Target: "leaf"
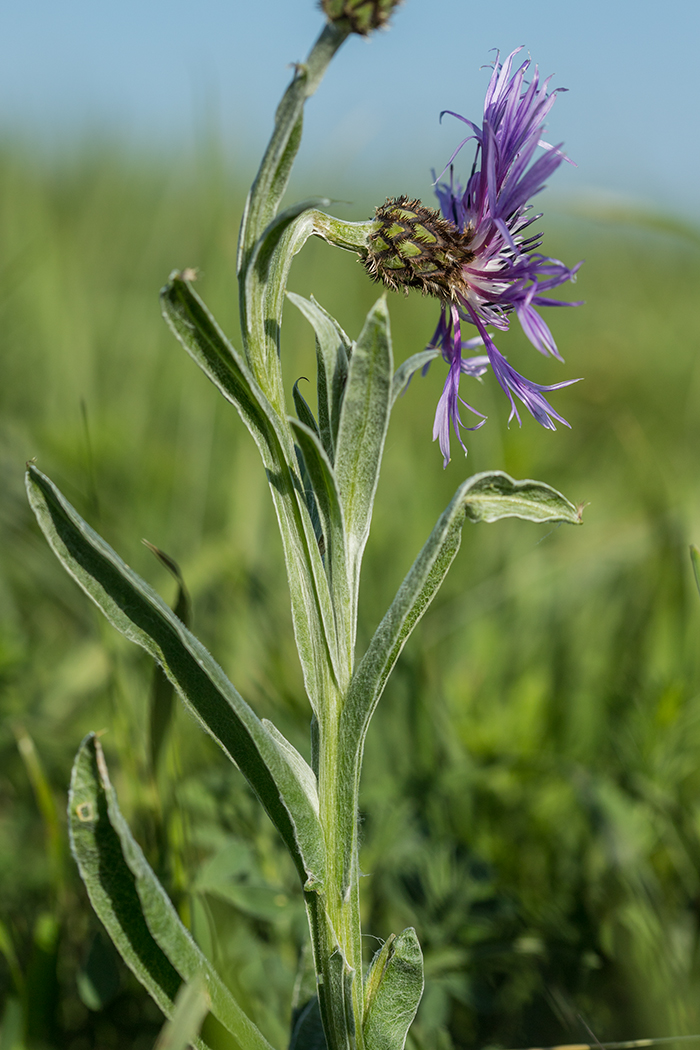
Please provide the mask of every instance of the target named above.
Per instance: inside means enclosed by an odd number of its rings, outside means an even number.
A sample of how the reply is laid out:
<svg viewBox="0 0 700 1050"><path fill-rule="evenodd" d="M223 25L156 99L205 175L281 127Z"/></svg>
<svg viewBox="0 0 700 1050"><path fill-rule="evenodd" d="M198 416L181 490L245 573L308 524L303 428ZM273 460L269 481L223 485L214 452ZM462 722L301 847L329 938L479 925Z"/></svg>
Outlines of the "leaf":
<svg viewBox="0 0 700 1050"><path fill-rule="evenodd" d="M181 275L174 273L161 294L164 316L179 341L227 400L234 404L257 444L266 470L282 538L291 596L294 631L309 699L315 711L328 688L328 666L335 667L336 645L330 596L316 537L306 504L303 485L295 469L296 459L292 438L286 419L277 415L241 357L228 342L201 300Z"/></svg>
<svg viewBox="0 0 700 1050"><path fill-rule="evenodd" d="M372 222L348 223L318 211L315 205L327 206L331 202L320 198L300 202L279 215L263 232L251 252L244 279L240 279L240 313L247 360L252 371L266 396L280 417L285 415L284 392L280 362L280 331L288 274L293 258L312 235L320 236L337 246L354 252L366 250L369 236L374 226Z"/></svg>
<svg viewBox="0 0 700 1050"><path fill-rule="evenodd" d="M295 444L295 450L301 478L304 490L305 499L316 539L322 556L325 550L325 540L317 503L312 484L301 448ZM298 389L299 381L298 379L293 386L293 397L298 418L318 436L318 426L310 408Z"/></svg>
<svg viewBox="0 0 700 1050"><path fill-rule="evenodd" d="M376 955L369 972L366 987L367 991L366 1010L363 1026L366 1050L403 1050L408 1032L421 1000L424 985L422 952L414 928L408 928L397 937L390 938Z"/></svg>
<svg viewBox="0 0 700 1050"><path fill-rule="evenodd" d="M313 431L298 421L290 418L290 422L296 439L301 449L319 510L325 543L325 562L336 619L336 637L347 640L347 649L340 652L342 671L348 675L352 657L352 623L349 617L352 606L352 601L346 557L346 534L341 505L333 469L319 440Z"/></svg>
<svg viewBox="0 0 700 1050"><path fill-rule="evenodd" d="M353 608L352 616L353 630L362 556L368 535L389 417L392 377L392 351L386 300L383 296L370 311L352 354L341 412L336 451L335 472L345 521Z"/></svg>
<svg viewBox="0 0 700 1050"><path fill-rule="evenodd" d="M246 776L283 838L295 862L302 881L322 879L324 864L323 838L317 815L296 773L277 744L201 643L188 631L163 600L121 560L113 550L82 519L48 479L32 465L27 471L27 487L31 504L47 539L66 569L118 630L131 640L142 646L157 660L180 693L186 706Z"/></svg>
<svg viewBox="0 0 700 1050"><path fill-rule="evenodd" d="M315 433L317 437L321 437L317 422L310 407L299 390L299 384L302 378L306 377L302 377L294 383L293 390L293 397L295 408L299 421L301 422Z"/></svg>
<svg viewBox="0 0 700 1050"><path fill-rule="evenodd" d="M518 517L534 522L562 522L573 524L581 524L580 511L560 493L544 483L529 480L516 481L499 471L479 473L463 483L442 515L398 590L390 608L377 629L365 655L354 675L344 713L346 732L353 733L359 711L371 712L379 697L389 673L412 630L436 594L460 546L462 528L465 520L492 522L505 517Z"/></svg>
<svg viewBox="0 0 700 1050"><path fill-rule="evenodd" d="M580 511L560 493L546 484L532 480L516 481L502 471L478 473L463 483L442 515L402 583L388 611L379 625L362 660L354 673L341 716L339 753L344 769L339 775L340 783L358 783L362 751L368 726L389 675L407 639L439 589L459 549L464 520L492 522L505 517L517 517L538 523L549 522L581 523ZM355 817L348 806L339 806L338 819L346 824L337 839L345 844L344 879L348 879L356 834Z"/></svg>
<svg viewBox="0 0 700 1050"><path fill-rule="evenodd" d="M407 388L415 373L420 369L424 368L440 355L440 350L436 348L429 348L413 355L401 364L394 374L392 385L391 402L392 408L398 398Z"/></svg>
<svg viewBox="0 0 700 1050"><path fill-rule="evenodd" d="M15 732L19 752L25 767L43 823L53 891L60 901L65 885L64 840L64 830L59 817L55 799L42 762L32 739L23 727L17 725Z"/></svg>
<svg viewBox="0 0 700 1050"><path fill-rule="evenodd" d="M515 517L537 523L559 522L577 525L582 524L581 509L576 507L555 489L541 482L530 480L516 481L502 471L479 473L463 484L461 491L467 517L473 522L492 522L508 517Z"/></svg>
<svg viewBox="0 0 700 1050"><path fill-rule="evenodd" d="M700 551L697 546L691 544L690 551L691 561L693 568L696 585L700 594Z"/></svg>
<svg viewBox="0 0 700 1050"><path fill-rule="evenodd" d="M176 997L173 1017L166 1022L154 1046L154 1050L187 1050L199 1034L203 1022L209 1010L210 1004L205 982L198 975L181 987Z"/></svg>
<svg viewBox="0 0 700 1050"><path fill-rule="evenodd" d="M126 963L167 1017L173 1018L176 995L182 979L188 981L201 975L205 979L212 1012L234 1037L243 1050L270 1050L269 1044L239 1006L190 935L133 837L120 811L101 747L95 735L90 733L82 742L73 767L69 797L68 816L71 847L93 907ZM194 1039L194 1046L207 1048L202 1039Z"/></svg>
<svg viewBox="0 0 700 1050"><path fill-rule="evenodd" d="M313 326L316 336L317 378L317 391L320 435L325 450L331 463L335 461L335 450L343 396L346 383L352 344L338 322L314 300L313 295L309 300L288 291L286 296L302 313Z"/></svg>
<svg viewBox="0 0 700 1050"><path fill-rule="evenodd" d="M315 206L329 206L330 200L323 198L313 198L299 202L278 215L263 232L251 252L250 261L240 288L241 327L244 337L244 348L249 367L269 401L282 419L286 414L280 352L281 323L288 275L293 258L314 231Z"/></svg>

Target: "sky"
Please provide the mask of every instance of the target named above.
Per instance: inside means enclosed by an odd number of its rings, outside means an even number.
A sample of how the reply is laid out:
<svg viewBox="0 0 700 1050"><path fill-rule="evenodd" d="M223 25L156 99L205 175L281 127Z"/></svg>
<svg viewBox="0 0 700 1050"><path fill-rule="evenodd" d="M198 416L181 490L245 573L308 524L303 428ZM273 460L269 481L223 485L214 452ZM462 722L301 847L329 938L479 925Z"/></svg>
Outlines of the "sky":
<svg viewBox="0 0 700 1050"><path fill-rule="evenodd" d="M392 30L349 40L334 61L317 95L309 102L297 179L308 193L347 199L357 185L376 187L380 196L406 194L429 198L432 168L442 169L460 138L460 125L448 116L439 124L440 110L450 109L479 120L494 47L504 54L522 44L544 74L554 73L553 86L565 87L549 117L547 140L562 143L577 167L563 164L551 179L551 193L566 200L647 206L700 222L700 86L695 67L700 34L700 3L694 0L552 0L475 3L470 0L407 0L394 16ZM193 151L207 130L215 127L237 172L249 180L270 133L275 106L291 76L290 64L304 58L324 22L313 0L55 0L24 0L0 5L0 136L18 135L44 149L66 148L94 133L148 149Z"/></svg>

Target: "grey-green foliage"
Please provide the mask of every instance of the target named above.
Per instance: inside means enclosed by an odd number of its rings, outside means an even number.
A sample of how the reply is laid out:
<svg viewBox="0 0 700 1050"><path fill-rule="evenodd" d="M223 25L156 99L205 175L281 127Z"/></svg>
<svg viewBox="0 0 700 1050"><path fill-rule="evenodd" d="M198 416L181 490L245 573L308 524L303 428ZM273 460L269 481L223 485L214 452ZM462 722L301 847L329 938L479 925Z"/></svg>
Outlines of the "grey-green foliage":
<svg viewBox="0 0 700 1050"><path fill-rule="evenodd" d="M365 737L372 716L393 666L412 631L439 589L459 549L464 520L490 522L509 517L516 517L535 522L555 522L581 524L580 510L552 487L536 481L516 481L501 471L480 473L464 482L439 520L401 585L387 613L381 622L353 676L341 717L340 744L339 755L344 777L358 785ZM356 842L356 830L348 818L342 838L345 844L344 869L348 878Z"/></svg>
<svg viewBox="0 0 700 1050"><path fill-rule="evenodd" d="M352 607L352 646L355 640L356 606L362 558L369 531L386 433L389 421L393 360L386 298L381 298L369 313L351 356L340 415L334 466L347 530L347 543Z"/></svg>
<svg viewBox="0 0 700 1050"><path fill-rule="evenodd" d="M152 654L162 667L194 715L245 774L286 843L304 882L321 880L324 866L322 837L319 831L316 799L309 793L313 778L299 779L296 769L303 760L298 756L294 764L238 693L211 656L152 589L125 565L119 557L81 518L47 478L31 465L26 476L29 498L46 537L65 567L118 630Z"/></svg>
<svg viewBox="0 0 700 1050"><path fill-rule="evenodd" d="M340 416L352 347L351 341L335 319L312 296L309 300L288 291L286 296L302 313L313 326L316 338L318 426L325 450L331 462L335 462L335 452Z"/></svg>
<svg viewBox="0 0 700 1050"><path fill-rule="evenodd" d="M367 975L365 997L364 1033L367 1045L372 1050L403 1050L408 1032L415 1016L422 996L424 983L422 953L415 929L409 927L397 936L392 935L375 955Z"/></svg>
<svg viewBox="0 0 700 1050"><path fill-rule="evenodd" d="M254 439L263 460L276 510L284 547L297 646L311 703L315 709L324 690L323 670L327 652L334 660L337 650L332 611L316 537L306 503L303 486L297 474L292 442L284 420L278 417L243 359L237 354L188 282L174 273L161 294L164 316L179 341L227 400L235 406Z"/></svg>
<svg viewBox="0 0 700 1050"><path fill-rule="evenodd" d="M556 491L535 481L517 482L501 473L480 474L464 483L432 532L355 671L354 655L361 562L368 537L391 407L409 381L411 368L430 363L432 351L416 356L395 375L388 312L384 296L370 310L357 341L352 345L338 323L314 301L295 300L316 331L318 372L318 422L296 386L293 396L299 419L288 417L280 358L280 328L290 265L310 236L319 236L348 251L364 248L372 223L346 224L317 210L325 201L305 201L277 214L299 142L303 105L347 31L330 26L324 30L307 63L298 69L278 111L273 136L249 196L240 234L239 269L242 352L236 351L191 286L192 271L173 272L161 295L164 317L180 343L242 417L260 452L282 536L297 647L317 730L314 770L276 728L258 718L199 641L151 588L90 528L49 480L31 464L26 477L30 502L47 539L64 566L115 627L153 656L195 717L245 775L289 849L304 888L317 976L318 1009L330 1050L402 1050L423 989L422 955L412 928L386 944L363 987L357 825L360 765L367 727L393 665L412 630L439 587L457 551L463 523L518 516L531 521L579 521L575 508ZM268 1046L194 943L121 817L98 742L92 736L85 741L76 761L70 807L73 850L96 909L131 967L167 1015L172 1015L179 977L191 982L204 973L212 1011L245 1050ZM196 1029L201 1002L194 991L183 1007ZM113 860L110 879L101 882L102 868ZM292 1040L303 1050L304 1036L298 1029Z"/></svg>
<svg viewBox="0 0 700 1050"><path fill-rule="evenodd" d="M71 846L92 904L125 961L169 1018L175 1013L175 999L182 981L204 980L213 1013L236 1039L242 1050L270 1050L269 1044L243 1012L184 926L133 837L120 811L100 744L93 733L82 742L73 767L68 809ZM196 1038L195 1045L206 1050L206 1043Z"/></svg>

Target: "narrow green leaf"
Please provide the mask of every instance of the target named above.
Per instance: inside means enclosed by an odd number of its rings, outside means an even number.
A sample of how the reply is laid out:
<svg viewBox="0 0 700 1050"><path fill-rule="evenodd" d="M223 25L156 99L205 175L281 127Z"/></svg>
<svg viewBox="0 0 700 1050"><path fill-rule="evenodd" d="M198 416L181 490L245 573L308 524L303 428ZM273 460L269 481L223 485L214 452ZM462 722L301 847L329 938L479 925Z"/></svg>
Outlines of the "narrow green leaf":
<svg viewBox="0 0 700 1050"><path fill-rule="evenodd" d="M0 953L4 958L11 976L15 989L18 993L23 994L25 989L24 979L15 950L13 941L8 927L0 918Z"/></svg>
<svg viewBox="0 0 700 1050"><path fill-rule="evenodd" d="M186 1050L193 1043L200 1032L202 1024L209 1010L210 1004L205 981L197 975L181 987L176 997L173 1017L166 1022L154 1046L154 1050Z"/></svg>
<svg viewBox="0 0 700 1050"><path fill-rule="evenodd" d="M143 914L134 878L125 861L118 836L110 822L105 792L98 770L94 735L90 734L82 743L73 766L69 796L68 817L71 848L94 909L126 963L166 1016L170 1016L181 980L180 975L152 936Z"/></svg>
<svg viewBox="0 0 700 1050"><path fill-rule="evenodd" d="M201 643L188 631L163 600L121 560L115 552L86 524L45 475L30 465L27 474L27 487L31 504L48 542L71 575L117 629L131 640L142 646L157 660L180 693L186 706L246 776L283 838L295 862L303 882L322 878L324 863L323 838L318 819L295 772L271 736Z"/></svg>
<svg viewBox="0 0 700 1050"><path fill-rule="evenodd" d="M73 766L68 812L71 847L93 907L128 966L149 992L169 1019L174 1016L176 995L181 981L202 977L205 982L212 1012L234 1037L243 1050L270 1050L269 1044L237 1003L182 923L174 907L146 860L121 813L99 742L94 734L89 734L82 743ZM207 1046L201 1039L194 1039L195 1046Z"/></svg>
<svg viewBox="0 0 700 1050"><path fill-rule="evenodd" d="M319 424L322 443L331 463L335 461L335 450L343 396L345 388L352 349L351 341L335 319L316 302L312 295L309 301L294 293L287 292L287 297L300 311L312 325L316 334L317 389Z"/></svg>
<svg viewBox="0 0 700 1050"><path fill-rule="evenodd" d="M539 523L546 522L581 523L581 512L559 492L547 485L533 480L516 481L501 471L477 474L463 483L442 515L402 583L388 611L378 627L362 660L354 673L341 716L339 753L343 769L339 775L341 784L357 784L365 735L389 674L410 634L439 589L458 551L465 520L491 522L506 517L517 517ZM357 831L353 814L347 814L348 807L340 805L337 818L348 825L338 837L345 845L344 870L348 879Z"/></svg>
<svg viewBox="0 0 700 1050"><path fill-rule="evenodd" d="M26 1045L24 1039L24 1018L21 1000L13 995L7 995L5 1000L0 1029L0 1050L26 1050Z"/></svg>
<svg viewBox="0 0 700 1050"><path fill-rule="evenodd" d="M414 928L408 928L395 938L391 938L376 955L368 976L368 988L370 993L367 998L365 1019L363 1025L365 1044L368 1050L403 1050L408 1031L418 1009L424 986L422 953Z"/></svg>
<svg viewBox="0 0 700 1050"><path fill-rule="evenodd" d="M294 383L293 390L293 399L298 418L303 424L309 428L320 438L319 428L316 420L310 407L299 390L299 384L302 378L306 377L302 377Z"/></svg>
<svg viewBox="0 0 700 1050"><path fill-rule="evenodd" d="M64 831L58 815L55 799L40 757L32 739L24 728L17 726L15 732L19 752L25 767L43 823L54 893L60 899L65 885L64 840Z"/></svg>
<svg viewBox="0 0 700 1050"><path fill-rule="evenodd" d="M690 553L696 584L700 594L700 551L697 546L691 545L690 549Z"/></svg>
<svg viewBox="0 0 700 1050"><path fill-rule="evenodd" d="M370 311L351 357L341 412L336 451L335 470L347 533L349 572L351 582L354 624L361 560L368 535L389 417L393 366L387 302L383 296Z"/></svg>
<svg viewBox="0 0 700 1050"><path fill-rule="evenodd" d="M164 316L179 341L227 400L234 404L257 444L266 470L282 538L291 596L294 629L308 696L315 711L328 690L328 665L335 670L336 644L330 595L314 529L306 504L303 484L298 474L292 437L286 419L277 415L241 357L228 342L201 300L182 276L175 272L161 294Z"/></svg>
<svg viewBox="0 0 700 1050"><path fill-rule="evenodd" d="M352 656L352 625L348 615L351 609L352 599L348 574L345 525L333 469L317 436L312 430L296 420L289 418L296 439L301 449L313 488L319 510L325 543L325 562L336 618L336 634L339 639L346 639L347 647L344 653L343 671L348 674Z"/></svg>
<svg viewBox="0 0 700 1050"><path fill-rule="evenodd" d="M411 632L437 592L460 546L462 529L465 520L492 522L504 517L518 517L537 523L550 522L581 524L580 511L560 493L546 484L529 480L517 481L498 471L478 474L464 482L439 520L401 585L388 612L378 627L365 655L354 675L344 712L345 732L352 735L371 715L391 669Z"/></svg>
<svg viewBox="0 0 700 1050"><path fill-rule="evenodd" d="M440 355L440 350L435 348L429 348L411 356L397 369L394 375L392 385L391 402L392 408L397 399L407 388L412 378L418 370L422 369Z"/></svg>

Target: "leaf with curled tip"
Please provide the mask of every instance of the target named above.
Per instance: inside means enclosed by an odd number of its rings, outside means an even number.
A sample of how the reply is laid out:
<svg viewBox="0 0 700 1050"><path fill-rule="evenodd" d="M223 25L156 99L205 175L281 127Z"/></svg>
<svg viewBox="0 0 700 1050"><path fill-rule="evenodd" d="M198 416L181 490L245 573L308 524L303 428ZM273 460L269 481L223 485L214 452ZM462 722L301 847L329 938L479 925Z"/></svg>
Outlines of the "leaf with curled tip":
<svg viewBox="0 0 700 1050"><path fill-rule="evenodd" d="M388 677L404 645L441 585L460 547L463 526L466 520L490 522L509 517L518 517L535 523L558 522L581 525L581 511L560 493L546 484L531 480L516 481L501 471L478 473L463 483L442 515L399 588L390 608L377 628L365 654L354 673L341 716L339 756L345 768L340 777L343 783L346 777L357 784L366 731ZM348 879L356 831L353 820L347 819L347 826L337 839L345 844L344 870ZM344 819L341 808L338 819Z"/></svg>

